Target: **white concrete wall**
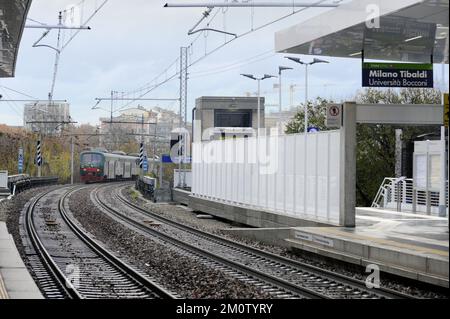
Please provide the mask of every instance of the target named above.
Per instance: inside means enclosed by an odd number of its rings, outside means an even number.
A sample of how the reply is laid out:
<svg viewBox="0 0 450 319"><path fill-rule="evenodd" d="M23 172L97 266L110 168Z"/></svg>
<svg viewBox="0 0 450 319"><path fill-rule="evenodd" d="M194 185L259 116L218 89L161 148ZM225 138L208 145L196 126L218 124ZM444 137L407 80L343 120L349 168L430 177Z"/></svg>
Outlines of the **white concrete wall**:
<svg viewBox="0 0 450 319"><path fill-rule="evenodd" d="M192 187L192 172L193 171L185 169L187 170L180 169L182 170L176 169L174 169L174 187L177 187L179 184L180 180L183 180L183 176L180 175L185 174L185 180L186 187Z"/></svg>
<svg viewBox="0 0 450 319"><path fill-rule="evenodd" d="M0 171L0 188L7 188L8 186L8 171Z"/></svg>
<svg viewBox="0 0 450 319"><path fill-rule="evenodd" d="M260 161L257 160L257 138L248 138L228 139L221 141L213 141L193 144L193 157L192 170L193 174L192 189L193 195L211 200L266 210L280 214L335 224L339 224L340 210L340 131L328 131L308 135L300 134L264 137L260 137Z"/></svg>

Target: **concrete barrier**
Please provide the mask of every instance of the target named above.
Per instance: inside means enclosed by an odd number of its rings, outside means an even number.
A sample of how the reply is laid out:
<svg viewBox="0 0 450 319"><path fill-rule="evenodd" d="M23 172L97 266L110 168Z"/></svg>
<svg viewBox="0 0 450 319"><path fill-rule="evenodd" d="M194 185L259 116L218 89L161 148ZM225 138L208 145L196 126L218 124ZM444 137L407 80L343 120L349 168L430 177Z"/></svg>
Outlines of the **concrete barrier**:
<svg viewBox="0 0 450 319"><path fill-rule="evenodd" d="M199 211L218 217L238 223L254 227L263 228L271 228L296 227L294 226L303 227L331 226L330 225L311 220L297 218L293 216L281 215L271 211L266 211L227 204L192 196L189 196L188 206L195 211Z"/></svg>

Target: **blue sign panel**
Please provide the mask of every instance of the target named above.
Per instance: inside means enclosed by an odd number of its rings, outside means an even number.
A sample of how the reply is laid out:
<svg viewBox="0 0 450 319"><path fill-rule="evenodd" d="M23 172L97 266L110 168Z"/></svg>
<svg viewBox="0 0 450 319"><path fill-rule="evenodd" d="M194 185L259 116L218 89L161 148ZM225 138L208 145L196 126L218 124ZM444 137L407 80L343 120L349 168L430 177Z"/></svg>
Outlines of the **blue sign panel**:
<svg viewBox="0 0 450 319"><path fill-rule="evenodd" d="M21 174L22 174L23 170L24 159L23 156L23 149L21 148L19 149L18 162L18 173Z"/></svg>
<svg viewBox="0 0 450 319"><path fill-rule="evenodd" d="M162 163L172 163L172 159L171 159L170 155L165 154L163 155L162 156Z"/></svg>
<svg viewBox="0 0 450 319"><path fill-rule="evenodd" d="M308 127L308 130L307 131L311 133L319 132L321 130L317 127L311 126L313 127Z"/></svg>
<svg viewBox="0 0 450 319"><path fill-rule="evenodd" d="M142 167L144 172L147 172L148 170L148 161L147 156L144 156L143 160L143 164Z"/></svg>

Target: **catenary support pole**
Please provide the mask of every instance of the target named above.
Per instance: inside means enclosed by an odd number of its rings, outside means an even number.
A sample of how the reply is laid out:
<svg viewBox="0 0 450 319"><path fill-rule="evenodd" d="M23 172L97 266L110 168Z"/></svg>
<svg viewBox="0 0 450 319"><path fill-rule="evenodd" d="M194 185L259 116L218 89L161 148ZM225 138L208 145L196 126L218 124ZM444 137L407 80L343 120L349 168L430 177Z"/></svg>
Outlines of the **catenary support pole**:
<svg viewBox="0 0 450 319"><path fill-rule="evenodd" d="M340 225L346 227L355 227L356 213L356 129L356 111L357 105L353 102L345 102L343 106L343 110L342 114L343 118L343 124L340 130L340 170L339 174L340 192L339 196L340 200L339 204L340 206Z"/></svg>
<svg viewBox="0 0 450 319"><path fill-rule="evenodd" d="M441 217L445 217L447 212L445 211L447 210L446 203L446 189L447 175L446 158L447 160L446 153L446 149L445 126L441 126L441 140L440 173L440 183L439 206L439 216Z"/></svg>
<svg viewBox="0 0 450 319"><path fill-rule="evenodd" d="M71 183L73 186L74 182L74 138L75 137L71 136Z"/></svg>

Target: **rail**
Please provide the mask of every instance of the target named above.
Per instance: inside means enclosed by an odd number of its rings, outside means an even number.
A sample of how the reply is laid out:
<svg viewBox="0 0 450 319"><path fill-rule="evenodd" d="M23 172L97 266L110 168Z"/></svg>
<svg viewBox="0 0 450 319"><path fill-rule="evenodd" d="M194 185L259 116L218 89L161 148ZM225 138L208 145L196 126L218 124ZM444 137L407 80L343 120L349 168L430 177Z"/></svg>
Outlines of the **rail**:
<svg viewBox="0 0 450 319"><path fill-rule="evenodd" d="M263 272L259 274L262 279L267 272L262 271L264 265L276 266L285 271L279 273L272 278L272 283L285 278L282 273L287 272L292 275L302 273L303 277L314 278L316 283L309 285L305 282L294 282L292 276L289 280L300 295L306 292L297 290L307 287L307 293L316 298L330 298L315 289L320 289L315 285L325 282L320 280L326 280L337 283L329 287L329 294L336 286L347 287L348 291L335 292L334 298L338 297L341 298L348 293L347 298L352 297L350 291L354 292L359 291L358 296L366 298L415 298L409 295L383 288L372 290L367 289L365 282L308 264L290 259L241 243L213 234L195 228L163 216L141 207L125 198L120 192L112 193L112 195L127 207L166 225L183 232L188 233L196 238L195 243L205 242L214 243L217 249L210 250L216 255L212 258L220 259L223 253L219 252L223 249L232 251L236 258L231 258L229 265L232 267L239 267L240 262L236 256L245 256L246 264L251 260L257 261L258 265L258 270ZM149 231L153 234L157 233L157 230L151 230L146 225L144 231ZM101 203L100 197L95 199ZM185 241L182 245L190 245ZM199 249L207 246L200 245ZM130 222L136 225L135 221ZM242 272L247 272L244 268Z"/></svg>
<svg viewBox="0 0 450 319"><path fill-rule="evenodd" d="M66 210L68 195L83 188L75 187L67 190L62 194L54 193L53 199L57 201L57 211L62 222L57 222L61 228L64 223L77 239L77 245L75 249L67 248L68 253L61 255L60 250L55 248L62 238L58 236L51 238L49 229L44 231L44 237L42 233L43 230L35 225L36 220L43 217L35 213L35 209L43 198L56 190L48 191L33 200L26 212L26 228L31 243L49 276L45 278L46 282L54 282L57 288L62 292L62 296L73 299L96 298L114 298L118 297L129 298L165 298L172 299L177 297L157 284L151 279L123 261L90 237L69 215ZM72 284L70 275L61 268L69 265L76 261L81 270L78 285ZM94 285L100 281L104 282L104 286L100 289ZM92 269L101 270L101 274L89 273ZM49 293L56 289L52 287L45 292ZM103 287L114 287L111 291ZM42 289L46 290L47 285Z"/></svg>

